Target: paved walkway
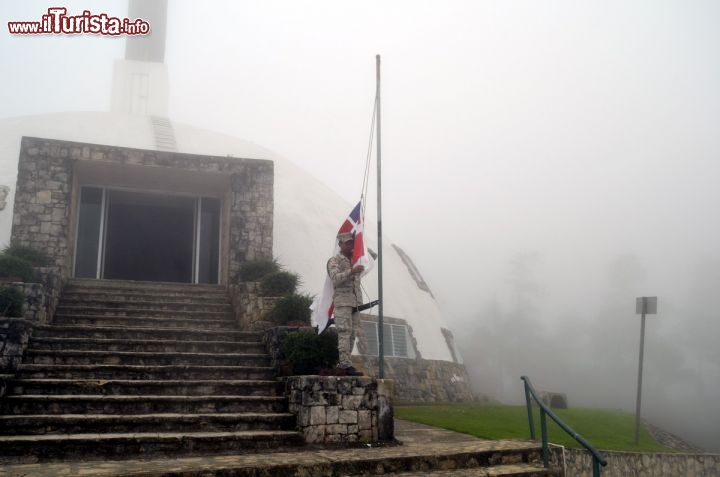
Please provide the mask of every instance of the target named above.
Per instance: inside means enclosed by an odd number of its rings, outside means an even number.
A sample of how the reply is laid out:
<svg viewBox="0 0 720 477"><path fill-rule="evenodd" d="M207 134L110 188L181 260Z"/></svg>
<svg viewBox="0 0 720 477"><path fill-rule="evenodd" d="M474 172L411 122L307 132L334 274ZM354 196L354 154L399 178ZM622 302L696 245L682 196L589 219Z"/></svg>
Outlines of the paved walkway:
<svg viewBox="0 0 720 477"><path fill-rule="evenodd" d="M119 476L136 477L151 476L159 472L197 471L199 476L204 471L231 467L242 467L270 461L275 465L304 463L308 465L323 464L336 460L347 460L374 459L381 460L385 457L423 453L434 453L450 446L456 449L468 446L489 445L502 445L502 441L483 441L472 436L400 420L395 420L395 437L403 445L393 445L376 447L328 450L310 447L304 448L299 452L277 452L264 454L258 453L233 455L174 458L166 458L154 460L138 460L26 464L7 465L0 464L0 477L115 477Z"/></svg>

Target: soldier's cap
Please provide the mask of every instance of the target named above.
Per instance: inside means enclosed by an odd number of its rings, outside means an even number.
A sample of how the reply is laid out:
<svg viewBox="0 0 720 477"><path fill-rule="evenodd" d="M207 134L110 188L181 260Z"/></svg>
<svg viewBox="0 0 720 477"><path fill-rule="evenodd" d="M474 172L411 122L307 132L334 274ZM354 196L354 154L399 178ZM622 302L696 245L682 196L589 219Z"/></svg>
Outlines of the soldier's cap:
<svg viewBox="0 0 720 477"><path fill-rule="evenodd" d="M354 240L353 234L349 232L344 232L346 233L338 233L337 238L340 243L344 243L351 240Z"/></svg>

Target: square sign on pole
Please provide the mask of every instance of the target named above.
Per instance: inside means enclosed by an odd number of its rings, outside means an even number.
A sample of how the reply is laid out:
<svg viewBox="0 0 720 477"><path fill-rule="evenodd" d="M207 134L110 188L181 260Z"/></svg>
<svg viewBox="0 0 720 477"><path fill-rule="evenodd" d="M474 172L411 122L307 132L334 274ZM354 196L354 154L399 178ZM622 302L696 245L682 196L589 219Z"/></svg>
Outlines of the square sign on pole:
<svg viewBox="0 0 720 477"><path fill-rule="evenodd" d="M657 314L657 297L636 297L636 314Z"/></svg>

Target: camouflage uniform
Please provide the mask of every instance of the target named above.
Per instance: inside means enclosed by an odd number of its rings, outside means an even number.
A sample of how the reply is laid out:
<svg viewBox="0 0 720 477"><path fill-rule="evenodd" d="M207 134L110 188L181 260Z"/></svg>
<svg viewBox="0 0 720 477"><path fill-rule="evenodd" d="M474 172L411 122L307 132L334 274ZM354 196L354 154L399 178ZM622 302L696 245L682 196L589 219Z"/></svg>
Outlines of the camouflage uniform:
<svg viewBox="0 0 720 477"><path fill-rule="evenodd" d="M350 260L339 252L329 260L327 266L328 274L333 283L334 289L333 301L334 307L335 326L338 335L339 367L346 368L352 366L350 355L354 345L356 331L359 325L359 316L357 312L353 313L352 309L362 303L362 295L360 285L360 274L351 274L352 266Z"/></svg>

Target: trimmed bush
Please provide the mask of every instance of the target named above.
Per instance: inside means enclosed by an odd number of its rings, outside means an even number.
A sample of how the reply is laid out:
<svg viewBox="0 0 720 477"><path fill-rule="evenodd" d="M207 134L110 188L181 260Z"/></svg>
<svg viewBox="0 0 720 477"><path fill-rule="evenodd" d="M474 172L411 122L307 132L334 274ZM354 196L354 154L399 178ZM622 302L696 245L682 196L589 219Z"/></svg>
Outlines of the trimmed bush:
<svg viewBox="0 0 720 477"><path fill-rule="evenodd" d="M241 267L238 276L238 281L248 282L257 281L266 276L272 273L279 272L280 268L279 264L273 259L271 260L260 260L245 262Z"/></svg>
<svg viewBox="0 0 720 477"><path fill-rule="evenodd" d="M50 262L49 258L45 253L26 246L14 245L8 245L2 252L3 255L11 256L23 259L29 262L33 267L40 267L47 266Z"/></svg>
<svg viewBox="0 0 720 477"><path fill-rule="evenodd" d="M11 317L22 317L22 308L25 298L22 292L12 285L2 285L0 288L0 316Z"/></svg>
<svg viewBox="0 0 720 477"><path fill-rule="evenodd" d="M332 368L336 366L338 361L337 334L333 331L327 331L319 335L315 331L304 330L288 334L283 344L283 353L291 365L295 375L299 375L318 374L322 369Z"/></svg>
<svg viewBox="0 0 720 477"><path fill-rule="evenodd" d="M284 296L294 293L297 287L299 279L298 275L296 274L284 271L279 271L267 275L260 280L258 292L260 296Z"/></svg>
<svg viewBox="0 0 720 477"><path fill-rule="evenodd" d="M26 282L33 282L35 278L35 274L31 263L24 259L10 255L0 254L0 277L17 277Z"/></svg>
<svg viewBox="0 0 720 477"><path fill-rule="evenodd" d="M309 307L312 303L312 297L306 295L292 294L284 297L277 301L269 314L270 319L279 325L285 325L294 322L298 322L309 326L311 317L311 311Z"/></svg>

